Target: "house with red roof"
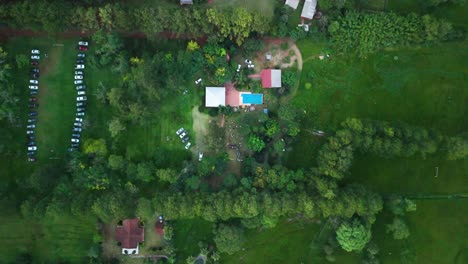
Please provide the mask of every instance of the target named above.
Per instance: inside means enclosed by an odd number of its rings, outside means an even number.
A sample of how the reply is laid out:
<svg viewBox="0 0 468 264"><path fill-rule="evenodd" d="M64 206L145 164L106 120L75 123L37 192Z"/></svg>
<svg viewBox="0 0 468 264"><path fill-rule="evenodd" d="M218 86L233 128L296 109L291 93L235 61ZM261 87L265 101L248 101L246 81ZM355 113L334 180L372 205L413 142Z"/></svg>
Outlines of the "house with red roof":
<svg viewBox="0 0 468 264"><path fill-rule="evenodd" d="M281 70L279 69L263 69L260 74L260 76L262 83L262 87L265 88L279 88L282 86L281 77Z"/></svg>
<svg viewBox="0 0 468 264"><path fill-rule="evenodd" d="M127 219L122 221L121 224L116 227L116 233L115 237L122 249L122 254L139 254L139 244L144 241L144 227L140 224L140 220L137 218L133 219Z"/></svg>

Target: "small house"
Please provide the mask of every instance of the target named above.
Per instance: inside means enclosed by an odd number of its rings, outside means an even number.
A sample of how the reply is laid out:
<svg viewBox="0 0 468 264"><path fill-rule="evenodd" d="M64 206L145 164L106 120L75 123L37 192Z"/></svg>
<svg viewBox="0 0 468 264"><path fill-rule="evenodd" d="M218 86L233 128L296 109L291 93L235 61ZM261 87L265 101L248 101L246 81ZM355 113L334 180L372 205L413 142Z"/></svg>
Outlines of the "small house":
<svg viewBox="0 0 468 264"><path fill-rule="evenodd" d="M144 227L140 225L140 222L138 218L133 219L127 219L122 221L116 228L116 233L115 237L122 249L122 254L139 254L139 244L144 241Z"/></svg>
<svg viewBox="0 0 468 264"><path fill-rule="evenodd" d="M312 20L316 12L317 0L305 0L303 8L301 14L301 18L303 19Z"/></svg>
<svg viewBox="0 0 468 264"><path fill-rule="evenodd" d="M226 104L226 91L225 87L206 87L205 92L205 106L208 107L214 107L225 106Z"/></svg>
<svg viewBox="0 0 468 264"><path fill-rule="evenodd" d="M262 83L262 87L265 88L279 88L282 86L281 77L281 70L279 69L265 69L261 71L260 75Z"/></svg>
<svg viewBox="0 0 468 264"><path fill-rule="evenodd" d="M294 10L297 9L298 5L300 0L286 0L285 5L287 5L294 9Z"/></svg>

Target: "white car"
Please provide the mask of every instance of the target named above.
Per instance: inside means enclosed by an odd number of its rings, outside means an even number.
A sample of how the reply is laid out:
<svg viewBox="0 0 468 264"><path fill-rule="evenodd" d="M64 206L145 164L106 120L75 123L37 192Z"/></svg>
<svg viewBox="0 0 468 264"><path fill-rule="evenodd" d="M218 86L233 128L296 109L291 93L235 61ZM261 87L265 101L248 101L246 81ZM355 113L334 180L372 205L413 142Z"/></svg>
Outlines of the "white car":
<svg viewBox="0 0 468 264"><path fill-rule="evenodd" d="M176 131L176 135L180 135L184 130L184 128L181 128Z"/></svg>
<svg viewBox="0 0 468 264"><path fill-rule="evenodd" d="M181 139L185 137L187 135L187 131L184 131L184 132L179 135L179 136Z"/></svg>
<svg viewBox="0 0 468 264"><path fill-rule="evenodd" d="M75 75L74 78L76 80L82 80L83 79L83 75Z"/></svg>
<svg viewBox="0 0 468 264"><path fill-rule="evenodd" d="M29 88L29 89L34 90L38 90L38 86L34 85L30 85Z"/></svg>
<svg viewBox="0 0 468 264"><path fill-rule="evenodd" d="M79 123L83 122L83 119L81 118L75 118L76 123L77 122L81 122Z"/></svg>
<svg viewBox="0 0 468 264"><path fill-rule="evenodd" d="M84 95L87 93L84 91L79 91L78 90L77 95Z"/></svg>
<svg viewBox="0 0 468 264"><path fill-rule="evenodd" d="M252 61L247 59L246 58L245 63L249 65L252 64Z"/></svg>
<svg viewBox="0 0 468 264"><path fill-rule="evenodd" d="M33 134L36 133L32 130L27 130L27 134L30 135L28 134Z"/></svg>
<svg viewBox="0 0 468 264"><path fill-rule="evenodd" d="M80 141L80 140L76 138L72 138L71 141L73 143L79 143Z"/></svg>
<svg viewBox="0 0 468 264"><path fill-rule="evenodd" d="M78 45L84 46L88 46L89 43L85 41L80 41L79 40Z"/></svg>
<svg viewBox="0 0 468 264"><path fill-rule="evenodd" d="M82 123L76 122L73 124L75 127L81 127L82 125Z"/></svg>
<svg viewBox="0 0 468 264"><path fill-rule="evenodd" d="M38 84L39 83L38 80L30 80L29 83L34 84Z"/></svg>
<svg viewBox="0 0 468 264"><path fill-rule="evenodd" d="M75 85L79 84L83 84L83 80L75 80L74 83Z"/></svg>
<svg viewBox="0 0 468 264"><path fill-rule="evenodd" d="M40 51L36 49L32 49L34 50L31 50L31 54L40 54Z"/></svg>
<svg viewBox="0 0 468 264"><path fill-rule="evenodd" d="M185 145L185 149L189 150L188 149L190 148L191 144L191 142L189 142Z"/></svg>
<svg viewBox="0 0 468 264"><path fill-rule="evenodd" d="M37 147L35 146L31 146L27 148L29 152L30 151L36 151L37 149Z"/></svg>
<svg viewBox="0 0 468 264"><path fill-rule="evenodd" d="M83 71L75 71L75 75L83 75L84 74Z"/></svg>
<svg viewBox="0 0 468 264"><path fill-rule="evenodd" d="M202 82L202 78L200 78L196 80L195 83L196 84L200 84Z"/></svg>
<svg viewBox="0 0 468 264"><path fill-rule="evenodd" d="M30 129L37 127L34 125L36 124L30 124L32 125L27 125L27 128Z"/></svg>
<svg viewBox="0 0 468 264"><path fill-rule="evenodd" d="M33 60L39 60L40 58L40 56L38 55L32 55L31 58Z"/></svg>
<svg viewBox="0 0 468 264"><path fill-rule="evenodd" d="M256 66L254 64L250 64L246 67L250 68L254 68Z"/></svg>
<svg viewBox="0 0 468 264"><path fill-rule="evenodd" d="M199 151L198 158L199 161L202 161L203 157L203 152L201 151Z"/></svg>
<svg viewBox="0 0 468 264"><path fill-rule="evenodd" d="M87 97L85 96L80 96L82 97L77 97L76 100L79 101L86 101L87 99Z"/></svg>
<svg viewBox="0 0 468 264"><path fill-rule="evenodd" d="M78 112L77 114L76 112L76 116L85 116L85 112Z"/></svg>
<svg viewBox="0 0 468 264"><path fill-rule="evenodd" d="M76 69L84 69L85 67L85 65L83 64L77 64L75 68Z"/></svg>
<svg viewBox="0 0 468 264"><path fill-rule="evenodd" d="M237 69L237 70L235 71L240 72L242 66L240 65L242 64L238 64Z"/></svg>

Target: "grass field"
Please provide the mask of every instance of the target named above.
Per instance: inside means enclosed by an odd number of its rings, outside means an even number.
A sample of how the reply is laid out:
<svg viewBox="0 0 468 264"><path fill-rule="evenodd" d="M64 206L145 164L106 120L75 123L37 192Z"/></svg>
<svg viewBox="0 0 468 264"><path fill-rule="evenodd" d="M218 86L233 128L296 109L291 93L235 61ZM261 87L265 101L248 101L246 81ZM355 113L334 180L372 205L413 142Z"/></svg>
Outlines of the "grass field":
<svg viewBox="0 0 468 264"><path fill-rule="evenodd" d="M200 242L208 246L213 244L212 239L213 233L214 223L210 222L200 219L192 219L190 220L180 220L176 221L173 225L174 229L174 235L173 239L174 245L177 250L178 263L185 263L185 259L190 256L197 256L200 252L200 248L198 244Z"/></svg>

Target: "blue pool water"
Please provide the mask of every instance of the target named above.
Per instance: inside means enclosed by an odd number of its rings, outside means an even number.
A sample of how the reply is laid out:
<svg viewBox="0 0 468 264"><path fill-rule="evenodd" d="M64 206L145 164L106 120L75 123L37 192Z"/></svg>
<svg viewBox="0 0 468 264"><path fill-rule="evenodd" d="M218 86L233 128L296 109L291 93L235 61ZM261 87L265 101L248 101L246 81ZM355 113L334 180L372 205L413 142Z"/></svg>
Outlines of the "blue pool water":
<svg viewBox="0 0 468 264"><path fill-rule="evenodd" d="M242 104L262 104L263 102L263 94L241 94L242 100Z"/></svg>

